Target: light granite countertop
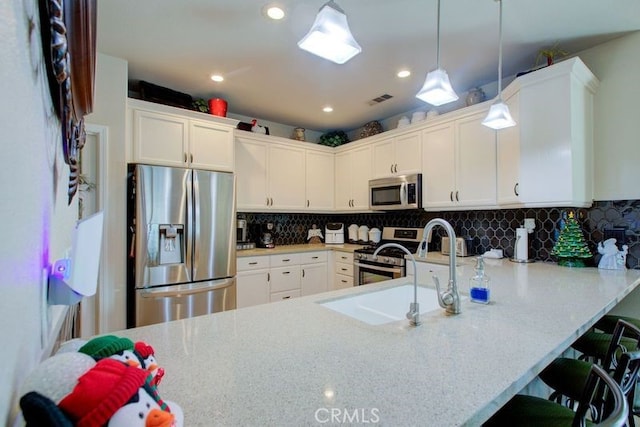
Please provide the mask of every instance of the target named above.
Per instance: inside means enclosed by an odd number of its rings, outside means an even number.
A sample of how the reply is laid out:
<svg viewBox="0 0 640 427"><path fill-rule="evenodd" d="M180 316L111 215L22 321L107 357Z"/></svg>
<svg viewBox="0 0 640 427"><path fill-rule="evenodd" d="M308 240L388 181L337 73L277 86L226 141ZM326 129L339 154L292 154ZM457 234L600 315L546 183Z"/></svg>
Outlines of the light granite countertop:
<svg viewBox="0 0 640 427"><path fill-rule="evenodd" d="M363 247L363 245L345 243L347 244L305 244L283 245L268 249L264 248L260 248L241 250L237 250L237 257L259 256L270 255L316 251L329 250L344 252L352 252Z"/></svg>
<svg viewBox="0 0 640 427"><path fill-rule="evenodd" d="M368 292L407 283L407 278L188 319L123 331L115 334L149 342L154 346L158 362L167 372L158 389L162 398L177 402L184 409L186 426L297 426L330 424L336 422L355 424L458 426L478 426L526 385L550 362L640 283L640 270L610 271L593 268L573 269L546 263L516 264L503 259L486 261L486 274L491 277L491 305L478 305L464 299L460 315L448 315L440 309L422 316L423 325L411 328L405 320L377 326L372 326L325 308L317 303L357 293ZM459 287L464 292L473 272L472 263L464 263L458 269ZM418 278L420 282L431 283L431 278ZM446 283L446 270L440 282Z"/></svg>

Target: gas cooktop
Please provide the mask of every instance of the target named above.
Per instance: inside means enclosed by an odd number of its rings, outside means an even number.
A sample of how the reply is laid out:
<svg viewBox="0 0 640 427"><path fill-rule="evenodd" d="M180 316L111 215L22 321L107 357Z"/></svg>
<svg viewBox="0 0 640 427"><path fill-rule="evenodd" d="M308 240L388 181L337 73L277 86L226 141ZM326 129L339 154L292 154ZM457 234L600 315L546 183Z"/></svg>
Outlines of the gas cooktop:
<svg viewBox="0 0 640 427"><path fill-rule="evenodd" d="M404 262L404 256L407 254L402 250L395 247L387 247L382 249L375 258L373 255L376 249L387 243L395 243L401 245L407 249L410 253L415 254L423 237L423 228L418 228L383 227L382 240L376 245L366 246L355 251L355 259L362 260L373 261L378 263L399 265Z"/></svg>

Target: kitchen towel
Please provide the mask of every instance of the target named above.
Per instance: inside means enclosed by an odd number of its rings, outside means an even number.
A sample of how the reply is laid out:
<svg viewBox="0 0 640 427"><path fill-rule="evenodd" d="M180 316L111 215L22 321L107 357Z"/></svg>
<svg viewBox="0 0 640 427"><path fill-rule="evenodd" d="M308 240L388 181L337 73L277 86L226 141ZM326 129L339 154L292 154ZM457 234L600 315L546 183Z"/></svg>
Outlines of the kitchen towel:
<svg viewBox="0 0 640 427"><path fill-rule="evenodd" d="M528 233L526 228L516 228L516 246L514 256L517 260L524 261L528 261Z"/></svg>

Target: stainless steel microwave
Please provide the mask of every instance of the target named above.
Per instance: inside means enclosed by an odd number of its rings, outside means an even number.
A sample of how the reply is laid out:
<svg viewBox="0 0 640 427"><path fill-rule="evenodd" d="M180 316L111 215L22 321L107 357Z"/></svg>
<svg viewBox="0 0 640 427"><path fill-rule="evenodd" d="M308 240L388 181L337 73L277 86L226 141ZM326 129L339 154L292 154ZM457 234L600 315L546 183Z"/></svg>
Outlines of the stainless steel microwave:
<svg viewBox="0 0 640 427"><path fill-rule="evenodd" d="M371 180L369 182L369 208L373 210L389 210L418 209L422 209L422 174L412 174L410 175L396 176Z"/></svg>

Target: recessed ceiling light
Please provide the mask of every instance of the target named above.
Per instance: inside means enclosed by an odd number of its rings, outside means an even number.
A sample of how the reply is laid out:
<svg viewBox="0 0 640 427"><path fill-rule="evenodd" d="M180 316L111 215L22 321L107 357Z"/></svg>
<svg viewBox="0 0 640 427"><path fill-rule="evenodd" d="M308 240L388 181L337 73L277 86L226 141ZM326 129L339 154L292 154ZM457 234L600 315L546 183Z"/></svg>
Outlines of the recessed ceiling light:
<svg viewBox="0 0 640 427"><path fill-rule="evenodd" d="M402 70L397 73L397 77L401 78L405 78L411 75L411 72L408 70Z"/></svg>
<svg viewBox="0 0 640 427"><path fill-rule="evenodd" d="M283 18L284 18L285 14L284 10L280 7L279 6L271 5L272 6L267 6L266 11L266 15L270 18L274 20L279 20Z"/></svg>
<svg viewBox="0 0 640 427"><path fill-rule="evenodd" d="M329 113L333 111L333 108L330 106L325 106L323 109L324 112Z"/></svg>
<svg viewBox="0 0 640 427"><path fill-rule="evenodd" d="M224 77L220 75L216 74L212 74L214 75L211 75L211 80L213 80L215 82L220 82L224 81Z"/></svg>

